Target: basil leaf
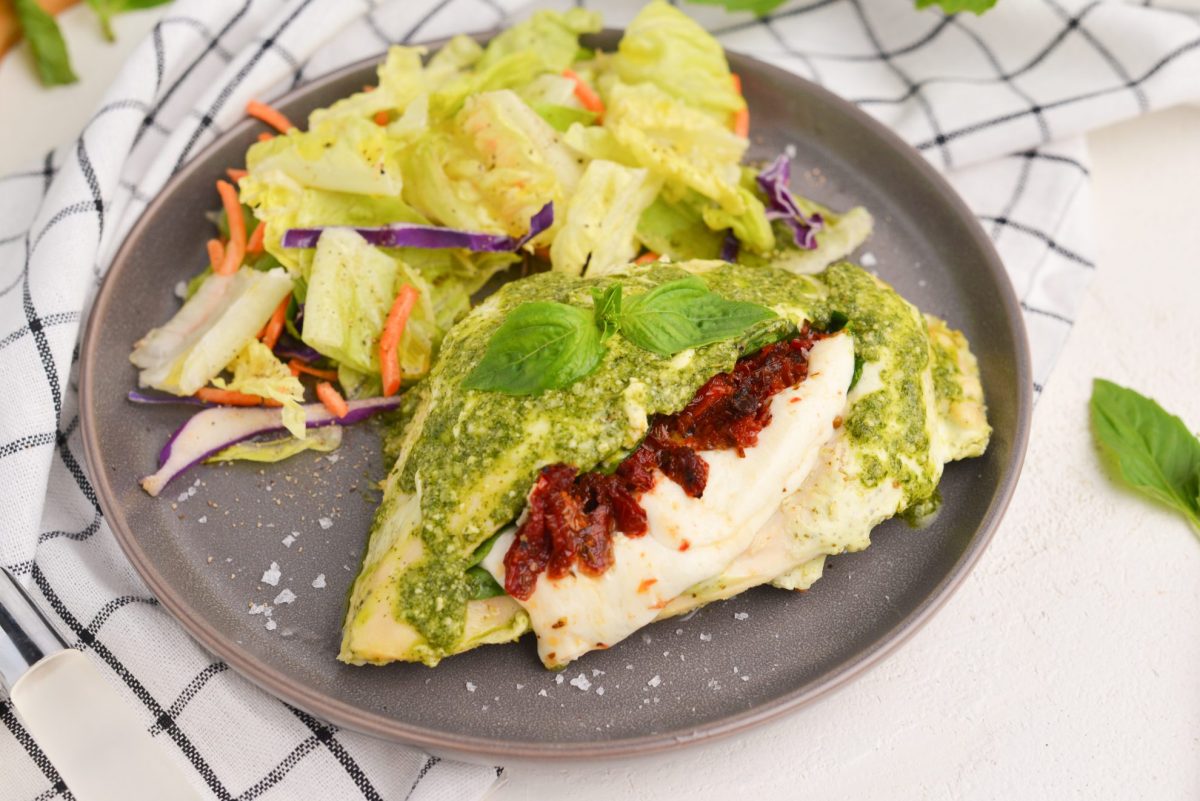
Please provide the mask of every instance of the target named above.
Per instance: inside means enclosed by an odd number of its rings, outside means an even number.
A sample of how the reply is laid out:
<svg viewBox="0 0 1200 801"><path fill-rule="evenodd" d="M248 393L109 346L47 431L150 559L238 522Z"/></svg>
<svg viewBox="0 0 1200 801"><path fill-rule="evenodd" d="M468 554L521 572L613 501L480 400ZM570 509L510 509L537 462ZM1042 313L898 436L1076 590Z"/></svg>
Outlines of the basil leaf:
<svg viewBox="0 0 1200 801"><path fill-rule="evenodd" d="M757 304L728 300L711 291L699 277L692 276L664 284L629 301L619 316L620 333L637 346L663 356L670 356L683 350L733 338L741 334L752 325L776 316L773 311Z"/></svg>
<svg viewBox="0 0 1200 801"><path fill-rule="evenodd" d="M1183 514L1200 533L1200 442L1178 417L1167 412L1153 400L1103 379L1095 379L1090 405L1094 436L1102 454L1117 474L1130 486Z"/></svg>
<svg viewBox="0 0 1200 801"><path fill-rule="evenodd" d="M99 19L103 35L108 41L115 41L115 34L111 25L112 16L129 11L140 10L156 7L171 0L87 0L88 4L96 14Z"/></svg>
<svg viewBox="0 0 1200 801"><path fill-rule="evenodd" d="M601 340L606 341L617 332L622 300L622 288L620 284L614 284L605 291L594 287L591 291L594 302L594 320L596 325L601 331Z"/></svg>
<svg viewBox="0 0 1200 801"><path fill-rule="evenodd" d="M916 0L916 8L921 9L935 5L939 7L945 14L952 14L967 11L980 15L994 6L997 0Z"/></svg>
<svg viewBox="0 0 1200 801"><path fill-rule="evenodd" d="M46 86L75 83L78 79L72 69L66 45L58 25L53 17L39 6L36 0L14 0L14 9L23 33L30 46L41 82Z"/></svg>
<svg viewBox="0 0 1200 801"><path fill-rule="evenodd" d="M690 0L698 4L723 6L731 12L744 11L749 12L761 17L768 14L780 6L785 0ZM916 5L918 9L936 5L948 14L964 11L970 11L976 14L981 14L994 6L997 0L916 0Z"/></svg>
<svg viewBox="0 0 1200 801"><path fill-rule="evenodd" d="M504 589L486 569L476 566L468 569L465 574L468 585L468 600L481 600L505 594Z"/></svg>
<svg viewBox="0 0 1200 801"><path fill-rule="evenodd" d="M564 304L551 302L527 302L512 311L490 340L483 358L463 382L464 388L500 392L511 395L531 395L550 389L562 388L589 374L600 364L606 350L601 340L601 333L588 311Z"/></svg>

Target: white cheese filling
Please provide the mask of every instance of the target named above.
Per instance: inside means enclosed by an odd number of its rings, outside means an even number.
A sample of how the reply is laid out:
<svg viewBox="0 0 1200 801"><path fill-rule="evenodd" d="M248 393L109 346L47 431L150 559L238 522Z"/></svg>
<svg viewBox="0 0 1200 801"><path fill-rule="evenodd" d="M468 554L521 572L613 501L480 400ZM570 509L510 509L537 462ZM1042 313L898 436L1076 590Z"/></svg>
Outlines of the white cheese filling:
<svg viewBox="0 0 1200 801"><path fill-rule="evenodd" d="M718 575L753 544L757 533L779 509L782 500L798 490L813 467L822 445L835 433L834 420L845 412L847 391L853 372L853 342L845 334L818 341L810 351L808 377L797 386L780 392L771 401L772 421L759 435L757 444L739 457L734 449L699 452L710 468L703 496L691 499L676 482L661 477L652 489L639 498L648 518L648 533L642 537L613 536L613 566L598 577L575 572L557 580L541 574L528 601L518 601L526 610L538 639L539 656L548 667L562 665L591 650L611 646L656 618L672 599L699 582ZM516 533L509 531L499 538L482 565L503 585L505 572L503 560Z"/></svg>

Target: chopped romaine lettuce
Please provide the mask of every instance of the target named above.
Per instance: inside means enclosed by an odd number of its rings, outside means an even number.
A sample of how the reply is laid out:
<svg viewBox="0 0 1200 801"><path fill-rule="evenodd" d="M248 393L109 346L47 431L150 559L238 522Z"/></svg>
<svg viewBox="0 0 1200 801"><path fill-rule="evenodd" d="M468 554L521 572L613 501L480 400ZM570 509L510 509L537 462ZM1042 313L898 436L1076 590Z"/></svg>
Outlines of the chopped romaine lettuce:
<svg viewBox="0 0 1200 801"><path fill-rule="evenodd" d="M580 49L578 39L580 34L598 32L602 27L602 20L598 13L580 8L573 8L563 13L545 10L534 12L530 18L503 31L490 41L477 65L481 69L485 69L511 55L521 53L535 53L540 60L543 72L560 73L575 61Z"/></svg>
<svg viewBox="0 0 1200 801"><path fill-rule="evenodd" d="M606 160L596 160L589 163L567 209L566 218L550 249L552 268L575 275L598 275L629 262L637 254L636 229L640 215L654 200L661 186L661 179L651 176L647 170L631 168Z"/></svg>
<svg viewBox="0 0 1200 801"><path fill-rule="evenodd" d="M724 234L706 226L702 212L708 201L691 191L677 201L669 201L661 195L640 214L637 227L637 236L647 249L676 261L699 259L716 259L720 253Z"/></svg>
<svg viewBox="0 0 1200 801"><path fill-rule="evenodd" d="M356 117L369 121L379 111L386 111L402 114L413 101L429 89L422 63L423 48L393 46L388 50L386 58L377 68L378 85L370 91L362 91L337 101L327 107L314 110L309 117L309 129L314 128L335 117Z"/></svg>
<svg viewBox="0 0 1200 801"><path fill-rule="evenodd" d="M388 140L387 129L370 120L351 115L324 117L307 131L295 130L252 145L247 152L246 161L250 175L280 171L302 187L380 196L398 196L402 188L401 170L393 148Z"/></svg>
<svg viewBox="0 0 1200 801"><path fill-rule="evenodd" d="M305 451L329 452L339 447L342 441L343 427L335 425L314 429L303 439L290 435L263 440L249 440L232 445L205 459L205 463L216 463L240 460L267 463L275 463Z"/></svg>
<svg viewBox="0 0 1200 801"><path fill-rule="evenodd" d="M324 232L319 240L310 275L302 332L303 342L350 370L372 377L380 373L378 342L388 313L401 286L411 284L419 290L418 304L409 317L398 351L402 375L406 378L418 378L427 372L440 331L428 283L414 270L383 251L369 245L360 235L349 229L332 228Z"/></svg>
<svg viewBox="0 0 1200 801"><path fill-rule="evenodd" d="M217 375L260 330L292 287L292 281L282 268L263 272L243 267L231 276L210 275L169 322L150 331L136 345L129 359L140 369L139 386L154 388L177 395L192 395Z"/></svg>
<svg viewBox="0 0 1200 801"><path fill-rule="evenodd" d="M304 402L304 388L298 379L272 352L267 346L257 339L250 339L226 368L233 376L227 380L219 376L212 379L213 385L219 388L258 396L280 403L282 407L282 421L285 428L298 439L306 437L305 414L300 404Z"/></svg>
<svg viewBox="0 0 1200 801"><path fill-rule="evenodd" d="M598 118L595 113L582 108L546 103L536 103L531 107L557 131L565 133L573 124L590 125Z"/></svg>
<svg viewBox="0 0 1200 801"><path fill-rule="evenodd" d="M716 202L730 215L740 215L748 211L745 196L740 190L740 162L748 143L711 117L679 100L652 84L627 85L618 83L610 90L604 126L633 157L639 166L644 166L678 188L687 187Z"/></svg>
<svg viewBox="0 0 1200 801"><path fill-rule="evenodd" d="M733 113L745 107L745 102L734 86L723 48L717 40L686 14L660 0L656 0L645 6L626 28L610 67L625 84L651 83L685 103L706 112L722 125L727 127Z"/></svg>

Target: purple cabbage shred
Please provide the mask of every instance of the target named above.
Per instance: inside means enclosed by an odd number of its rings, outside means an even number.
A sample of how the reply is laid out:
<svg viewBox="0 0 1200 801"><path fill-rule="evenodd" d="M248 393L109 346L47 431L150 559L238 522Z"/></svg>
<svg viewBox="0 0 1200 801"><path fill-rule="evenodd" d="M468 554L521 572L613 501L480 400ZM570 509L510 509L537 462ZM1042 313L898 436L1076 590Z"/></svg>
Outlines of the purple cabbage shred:
<svg viewBox="0 0 1200 801"><path fill-rule="evenodd" d="M518 239L507 235L478 232L420 224L398 223L385 226L353 229L371 244L380 247L407 247L427 249L460 248L475 252L502 252L519 250L535 237L550 227L554 221L553 202L548 202L531 218L529 231ZM299 248L311 248L316 246L324 227L288 229L281 241L284 247Z"/></svg>
<svg viewBox="0 0 1200 801"><path fill-rule="evenodd" d="M789 188L790 178L790 158L785 154L780 154L772 163L757 176L757 182L767 198L766 211L767 220L783 220L792 231L793 239L796 246L803 249L810 250L817 248L817 233L824 228L824 220L821 214L805 215Z"/></svg>

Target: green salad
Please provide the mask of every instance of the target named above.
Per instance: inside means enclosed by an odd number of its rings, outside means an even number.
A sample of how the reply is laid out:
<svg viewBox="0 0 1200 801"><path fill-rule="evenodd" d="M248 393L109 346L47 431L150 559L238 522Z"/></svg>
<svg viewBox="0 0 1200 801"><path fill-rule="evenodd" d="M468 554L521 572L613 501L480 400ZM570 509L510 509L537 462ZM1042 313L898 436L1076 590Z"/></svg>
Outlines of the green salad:
<svg viewBox="0 0 1200 801"><path fill-rule="evenodd" d="M174 461L146 486L152 492L201 459L281 457L305 450L309 429L332 424L366 401L372 411L394 409L403 390L426 376L445 332L471 308L472 297L502 270L549 271L594 278L634 262L718 259L758 266L770 263L811 271L851 252L870 234L871 216L861 208L838 213L788 192L789 157L756 166L745 163L751 115L720 45L687 15L663 2L650 2L631 23L614 52L588 48L580 37L601 30L601 15L588 10L540 11L482 45L463 35L431 54L422 47L392 46L377 71L378 82L311 114L302 128L264 104L252 102L246 110L278 131L263 134L218 188L222 204L208 248L209 265L180 290L185 300L177 315L139 340L130 358L140 371L131 400L144 403L183 401L207 406L282 407L262 420L279 422L233 450L220 425Z"/></svg>

